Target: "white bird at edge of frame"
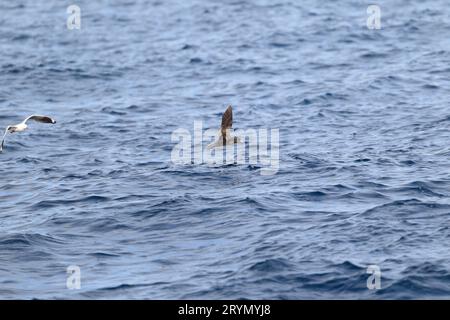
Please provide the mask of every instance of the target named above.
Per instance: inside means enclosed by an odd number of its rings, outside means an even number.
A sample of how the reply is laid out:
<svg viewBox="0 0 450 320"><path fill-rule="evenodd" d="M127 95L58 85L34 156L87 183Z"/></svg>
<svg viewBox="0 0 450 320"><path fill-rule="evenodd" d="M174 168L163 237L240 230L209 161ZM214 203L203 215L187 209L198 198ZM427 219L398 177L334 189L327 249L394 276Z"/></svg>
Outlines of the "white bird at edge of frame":
<svg viewBox="0 0 450 320"><path fill-rule="evenodd" d="M55 124L56 122L55 120L47 116L36 115L32 115L32 116L27 117L24 121L18 124L9 126L7 127L3 136L2 141L0 147L0 152L2 152L4 147L5 140L8 133L11 134L18 132L22 132L26 130L28 127L27 123L30 119L31 120L42 123Z"/></svg>

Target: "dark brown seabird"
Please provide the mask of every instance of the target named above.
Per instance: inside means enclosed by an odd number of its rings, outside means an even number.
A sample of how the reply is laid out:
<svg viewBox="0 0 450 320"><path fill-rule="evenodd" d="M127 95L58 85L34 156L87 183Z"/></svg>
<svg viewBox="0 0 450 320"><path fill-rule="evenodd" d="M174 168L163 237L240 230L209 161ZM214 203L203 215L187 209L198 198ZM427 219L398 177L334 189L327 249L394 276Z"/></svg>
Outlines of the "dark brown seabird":
<svg viewBox="0 0 450 320"><path fill-rule="evenodd" d="M216 142L212 143L206 147L208 148L206 149L211 149L217 147L226 145L230 145L238 143L240 143L240 139L238 137L232 136L230 132L232 127L233 119L232 107L230 104L222 116L221 130L220 128L220 135Z"/></svg>

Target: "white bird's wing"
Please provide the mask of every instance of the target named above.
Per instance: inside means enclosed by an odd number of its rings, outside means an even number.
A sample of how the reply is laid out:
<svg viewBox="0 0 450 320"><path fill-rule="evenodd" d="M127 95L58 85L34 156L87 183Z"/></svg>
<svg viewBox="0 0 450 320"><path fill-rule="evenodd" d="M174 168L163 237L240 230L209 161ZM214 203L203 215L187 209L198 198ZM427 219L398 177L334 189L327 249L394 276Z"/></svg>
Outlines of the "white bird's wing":
<svg viewBox="0 0 450 320"><path fill-rule="evenodd" d="M42 123L48 123L55 124L56 122L55 120L47 116L37 115L34 115L30 116L23 121L23 123L25 123L30 120L33 120Z"/></svg>
<svg viewBox="0 0 450 320"><path fill-rule="evenodd" d="M0 152L4 151L3 150L5 140L6 136L8 133L8 131L10 127L8 126L6 129L4 134L2 140L0 147Z"/></svg>

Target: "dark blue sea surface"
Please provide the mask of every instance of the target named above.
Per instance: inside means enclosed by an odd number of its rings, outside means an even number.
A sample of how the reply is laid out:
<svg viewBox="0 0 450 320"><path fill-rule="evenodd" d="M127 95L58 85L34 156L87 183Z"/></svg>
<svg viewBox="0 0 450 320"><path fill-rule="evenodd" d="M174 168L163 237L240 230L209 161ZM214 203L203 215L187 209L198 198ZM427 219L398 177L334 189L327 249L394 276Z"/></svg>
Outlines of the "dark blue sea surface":
<svg viewBox="0 0 450 320"><path fill-rule="evenodd" d="M445 0L407 1L376 1L381 9L381 30L369 30L366 25L368 1L211 0L75 1L81 9L81 30L68 30L66 23L70 1L0 1L0 128L17 123L30 114L47 114L58 120L55 126L31 123L29 131L8 136L4 152L0 156L0 299L397 299L450 298L450 7ZM203 121L205 127L216 128L228 103L234 106L234 128L278 128L280 132L280 168L274 176L260 175L261 165L181 165L171 162L172 134L178 127L193 131L194 121ZM81 267L81 288L69 290L66 285L68 265ZM367 289L368 265L378 265L381 271L381 290Z"/></svg>

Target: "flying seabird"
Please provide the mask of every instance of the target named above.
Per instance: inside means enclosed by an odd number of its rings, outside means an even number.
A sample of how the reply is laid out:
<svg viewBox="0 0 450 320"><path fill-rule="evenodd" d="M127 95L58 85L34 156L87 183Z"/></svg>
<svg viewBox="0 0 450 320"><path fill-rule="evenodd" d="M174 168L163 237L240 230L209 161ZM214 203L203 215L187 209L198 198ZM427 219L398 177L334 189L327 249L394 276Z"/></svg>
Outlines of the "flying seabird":
<svg viewBox="0 0 450 320"><path fill-rule="evenodd" d="M55 124L56 122L55 120L47 116L36 115L32 115L27 118L22 122L16 125L8 126L5 131L1 144L0 148L0 152L4 151L3 150L5 139L8 133L22 132L28 128L27 124L27 121L32 120L37 121L35 122L46 123Z"/></svg>
<svg viewBox="0 0 450 320"><path fill-rule="evenodd" d="M231 105L230 105L223 114L222 119L221 127L217 141L208 145L206 149L211 149L217 147L227 145L232 145L241 142L239 138L235 136L231 135L230 131L231 131L233 119L232 109Z"/></svg>

